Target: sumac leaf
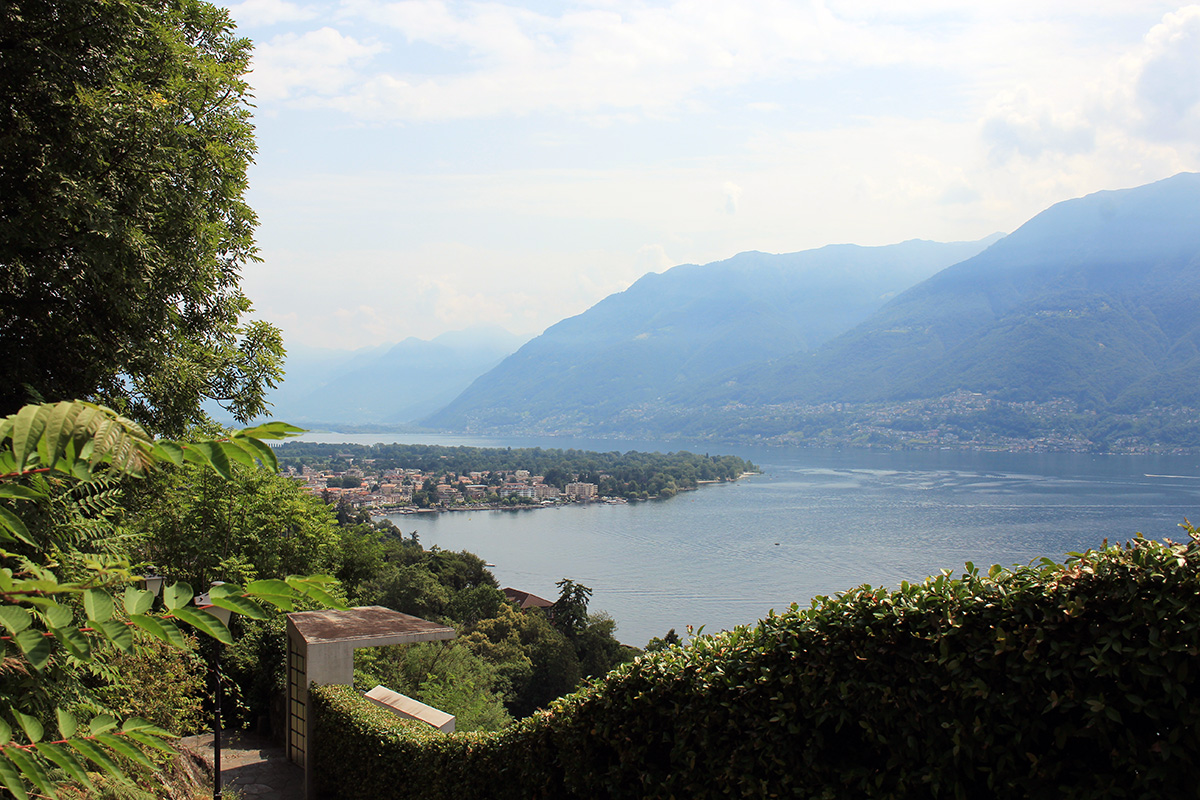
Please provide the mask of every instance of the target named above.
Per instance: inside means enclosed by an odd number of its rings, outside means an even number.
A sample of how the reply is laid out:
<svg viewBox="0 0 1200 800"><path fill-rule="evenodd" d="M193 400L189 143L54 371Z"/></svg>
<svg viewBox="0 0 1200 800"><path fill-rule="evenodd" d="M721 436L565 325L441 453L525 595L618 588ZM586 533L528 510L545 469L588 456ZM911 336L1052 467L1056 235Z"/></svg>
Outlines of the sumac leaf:
<svg viewBox="0 0 1200 800"><path fill-rule="evenodd" d="M156 638L169 644L178 649L185 649L186 641L183 635L173 623L153 616L138 615L131 617L131 622L136 626Z"/></svg>
<svg viewBox="0 0 1200 800"><path fill-rule="evenodd" d="M133 646L133 635L129 625L123 622L112 620L100 622L98 626L115 646L123 651L128 652L132 650Z"/></svg>
<svg viewBox="0 0 1200 800"><path fill-rule="evenodd" d="M104 750L89 739L81 739L77 738L69 740L69 744L76 750L99 767L105 772L114 777L123 779L124 775L118 766Z"/></svg>
<svg viewBox="0 0 1200 800"><path fill-rule="evenodd" d="M101 589L88 589L83 594L83 602L85 611L89 619L99 623L110 619L114 610L114 603L111 595Z"/></svg>
<svg viewBox="0 0 1200 800"><path fill-rule="evenodd" d="M27 629L18 634L14 638L18 646L32 666L39 670L44 668L52 653L52 647L49 640L40 629Z"/></svg>
<svg viewBox="0 0 1200 800"><path fill-rule="evenodd" d="M56 708L56 715L60 734L63 739L68 739L75 735L78 725L76 717L70 712L60 708Z"/></svg>
<svg viewBox="0 0 1200 800"><path fill-rule="evenodd" d="M143 752L125 737L106 733L95 736L95 740L103 744L118 753L144 766L152 768L153 764Z"/></svg>
<svg viewBox="0 0 1200 800"><path fill-rule="evenodd" d="M94 791L94 789L83 763L69 750L64 745L53 743L39 743L37 747L38 752L61 769L75 781Z"/></svg>
<svg viewBox="0 0 1200 800"><path fill-rule="evenodd" d="M25 784L18 767L8 756L10 751L16 752L17 748L6 748L4 752L0 754L0 783L18 800L28 800L29 796Z"/></svg>
<svg viewBox="0 0 1200 800"><path fill-rule="evenodd" d="M211 614L194 608L181 608L174 611L174 615L204 633L226 644L233 644L232 635L227 627Z"/></svg>
<svg viewBox="0 0 1200 800"><path fill-rule="evenodd" d="M194 595L192 588L189 584L182 582L170 585L163 590L163 596L164 602L167 608L172 611L183 607L190 603Z"/></svg>
<svg viewBox="0 0 1200 800"><path fill-rule="evenodd" d="M124 595L123 602L124 607L127 613L131 615L139 615L144 614L153 606L154 598L154 594L148 590L135 588L131 586L126 588Z"/></svg>

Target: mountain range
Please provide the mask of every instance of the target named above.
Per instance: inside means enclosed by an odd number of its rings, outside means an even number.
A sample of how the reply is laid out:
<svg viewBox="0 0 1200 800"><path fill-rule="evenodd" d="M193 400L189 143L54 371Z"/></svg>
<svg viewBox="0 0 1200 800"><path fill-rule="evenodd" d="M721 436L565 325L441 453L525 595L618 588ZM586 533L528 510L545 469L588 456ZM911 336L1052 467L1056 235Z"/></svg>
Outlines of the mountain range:
<svg viewBox="0 0 1200 800"><path fill-rule="evenodd" d="M396 344L349 350L288 346L285 381L267 397L272 404L271 416L301 425L312 426L380 425L393 426L406 423L428 414L451 401L479 375L488 371L519 347L525 340L500 328L482 327L446 333L427 341L411 337Z"/></svg>
<svg viewBox="0 0 1200 800"><path fill-rule="evenodd" d="M1185 174L1131 190L1102 192L1054 205L976 256L948 268L903 293L865 321L810 354L797 353L692 387L688 400L753 403L899 400L938 396L961 388L1012 400L1036 401L1065 396L1094 406L1136 410L1151 404L1196 403L1200 398L1200 317L1200 174Z"/></svg>
<svg viewBox="0 0 1200 800"><path fill-rule="evenodd" d="M940 243L915 240L883 247L836 245L781 256L751 251L707 265L680 265L661 274L648 273L623 292L611 295L582 314L558 322L480 378L450 404L421 422L430 427L481 430L500 428L538 428L551 420L555 428L578 427L617 415L630 406L653 401L708 380L714 374L817 347L866 318L900 292L945 267L983 251L998 235L978 242Z"/></svg>
<svg viewBox="0 0 1200 800"><path fill-rule="evenodd" d="M600 435L717 435L734 420L744 435L758 418L785 429L787 410L824 404L906 402L964 392L1009 403L1069 401L1077 413L1135 414L1165 407L1200 405L1200 175L1184 173L1143 187L1097 193L1053 205L1007 236L971 243L942 244L914 241L875 249L841 245L787 255L745 253L715 264L682 266L643 279L578 316L553 326L478 379L451 403L422 421L431 427L482 432L594 433Z"/></svg>

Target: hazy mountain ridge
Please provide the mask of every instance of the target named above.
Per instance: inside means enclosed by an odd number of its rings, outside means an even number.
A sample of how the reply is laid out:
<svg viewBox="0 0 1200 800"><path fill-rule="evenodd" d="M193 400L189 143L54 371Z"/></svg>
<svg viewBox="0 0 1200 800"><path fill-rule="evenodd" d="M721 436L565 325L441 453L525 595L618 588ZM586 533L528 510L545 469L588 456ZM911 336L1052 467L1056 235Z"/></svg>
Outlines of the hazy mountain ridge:
<svg viewBox="0 0 1200 800"><path fill-rule="evenodd" d="M478 375L487 371L520 346L524 339L497 327L482 327L463 331L449 332L427 341L411 337L396 344L351 351L301 347L289 349L285 380L270 396L272 417L300 424L396 425L409 422L440 407L454 398Z"/></svg>
<svg viewBox="0 0 1200 800"><path fill-rule="evenodd" d="M1150 404L1188 404L1200 401L1200 391L1179 385L1200 372L1196 346L1200 331L1195 312L1200 302L1200 174L1182 174L1158 183L1122 191L1102 192L1055 205L979 255L951 267L897 297L869 319L812 354L797 354L692 388L688 397L710 403L865 402L935 397L959 389L994 394L1002 399L1041 401L1064 396L1094 406L1131 410ZM1151 385L1161 376L1174 375L1175 386L1168 390Z"/></svg>
<svg viewBox="0 0 1200 800"><path fill-rule="evenodd" d="M909 287L824 342L769 308L789 307L796 297L788 288L752 299L730 288L729 265L764 257L751 252L708 267L687 266L645 278L629 290L656 290L657 309L615 294L584 314L555 326L481 379L430 423L477 431L562 433L618 437L687 438L898 446L943 444L1060 449L1138 449L1200 445L1194 434L1200 392L1200 175L1184 173L1143 187L1097 193L1054 205L986 248ZM634 331L662 336L652 323L682 315L706 301L730 315L708 314L715 353L730 347L759 356L742 360L707 355L704 335L673 355L669 349L631 369L616 356L635 353ZM582 351L600 319L622 324L629 333L617 346L595 349L612 357L608 365ZM704 269L725 269L725 298L705 295L695 280L672 286L670 276L705 278ZM554 343L576 347L574 362L540 373L531 366ZM504 397L505 382L524 387L526 400L510 402L501 414L479 399L489 392ZM841 310L834 294L812 291L813 304ZM795 255L835 254L837 247ZM751 334L738 338L735 319Z"/></svg>
<svg viewBox="0 0 1200 800"><path fill-rule="evenodd" d="M860 321L899 292L948 265L981 251L995 236L981 242L939 243L915 240L884 247L837 245L785 255L749 252L706 265L681 265L665 272L645 275L625 291L609 296L584 313L554 325L476 381L448 406L422 421L432 427L480 429L532 426L554 418L557 426L595 423L703 380L717 372L815 347Z"/></svg>

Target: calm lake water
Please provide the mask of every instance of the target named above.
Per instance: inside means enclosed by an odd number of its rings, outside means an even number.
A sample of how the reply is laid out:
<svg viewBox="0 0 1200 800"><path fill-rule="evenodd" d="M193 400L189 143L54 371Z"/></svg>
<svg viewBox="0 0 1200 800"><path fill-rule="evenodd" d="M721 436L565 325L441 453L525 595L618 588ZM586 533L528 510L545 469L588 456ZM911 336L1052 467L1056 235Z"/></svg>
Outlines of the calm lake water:
<svg viewBox="0 0 1200 800"><path fill-rule="evenodd" d="M959 570L970 560L983 569L995 562L1006 566L1100 546L1103 540L1124 541L1139 531L1153 538L1186 536L1177 526L1186 517L1200 521L1200 458L932 452L831 451L719 447L701 444L699 452L733 453L753 460L766 473L729 484L706 486L670 500L615 506L600 504L528 511L461 512L396 516L391 519L406 533L416 530L423 545L470 551L495 564L498 581L554 600L557 580L568 577L594 589L591 609L608 611L618 623L618 639L639 646L673 628L704 625L709 632L755 621L768 613L864 583L890 585L921 579L943 568ZM506 446L581 447L596 450L697 449L641 442L491 440L425 436L406 437L413 442ZM326 441L405 441L398 435L349 436L308 434L304 439Z"/></svg>

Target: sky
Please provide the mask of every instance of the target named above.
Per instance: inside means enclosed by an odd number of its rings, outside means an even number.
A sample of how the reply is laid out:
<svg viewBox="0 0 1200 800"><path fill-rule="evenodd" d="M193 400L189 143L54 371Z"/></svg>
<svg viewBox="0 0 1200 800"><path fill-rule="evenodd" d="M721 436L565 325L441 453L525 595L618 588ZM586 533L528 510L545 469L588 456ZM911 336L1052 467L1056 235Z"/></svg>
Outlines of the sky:
<svg viewBox="0 0 1200 800"><path fill-rule="evenodd" d="M783 254L839 242L879 246L909 239L970 240L1014 229L1050 204L1092 192L1141 185L1184 171L1200 171L1200 6L1139 0L908 0L896 2L754 0L449 2L442 0L244 0L224 5L256 49L251 73L258 147L248 198L261 219L257 235L262 262L245 266L242 283L259 317L282 327L288 346L358 348L486 325L530 336L628 286L642 275L683 263L708 263L749 249Z"/></svg>

